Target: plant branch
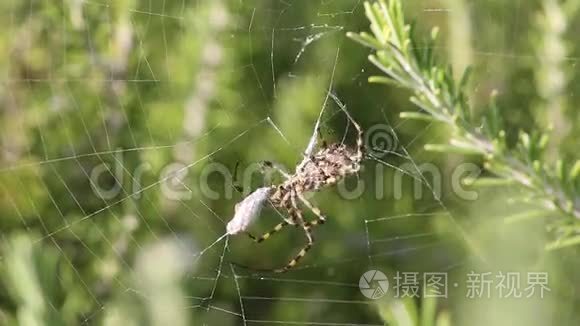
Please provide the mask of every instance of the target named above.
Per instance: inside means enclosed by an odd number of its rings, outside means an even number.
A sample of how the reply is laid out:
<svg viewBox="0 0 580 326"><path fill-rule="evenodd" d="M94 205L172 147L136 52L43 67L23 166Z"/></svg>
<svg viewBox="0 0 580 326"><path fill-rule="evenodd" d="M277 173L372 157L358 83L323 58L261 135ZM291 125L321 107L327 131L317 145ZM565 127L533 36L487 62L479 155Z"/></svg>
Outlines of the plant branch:
<svg viewBox="0 0 580 326"><path fill-rule="evenodd" d="M349 37L374 50L368 59L389 77L371 77L370 82L390 83L408 89L414 93L411 99L424 113L405 112L400 115L406 118L421 120L434 120L448 125L453 130L448 144L436 145L426 145L427 150L481 154L485 160L484 168L497 178L518 184L526 189L534 199L540 198L547 216L557 215L573 218L576 224L580 218L580 161L570 164L560 161L555 166L546 164L543 156L548 140L547 134L539 132L530 133L520 132L516 145L509 145L506 140L506 132L498 112L494 93L483 123L473 123L466 88L470 70L466 70L461 80L456 81L450 68L438 64L433 51L438 32L437 28L433 29L426 46L418 47L412 35L412 27L405 24L400 0L385 1L380 0L373 3L365 2L365 9L373 35L366 33L347 33Z"/></svg>

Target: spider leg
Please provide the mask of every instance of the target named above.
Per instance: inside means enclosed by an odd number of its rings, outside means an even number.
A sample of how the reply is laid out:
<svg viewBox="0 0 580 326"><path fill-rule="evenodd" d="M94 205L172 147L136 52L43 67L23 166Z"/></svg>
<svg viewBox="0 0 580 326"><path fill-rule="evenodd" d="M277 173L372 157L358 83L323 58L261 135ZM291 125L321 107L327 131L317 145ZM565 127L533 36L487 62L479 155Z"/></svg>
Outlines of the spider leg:
<svg viewBox="0 0 580 326"><path fill-rule="evenodd" d="M286 179L290 178L290 175L280 164L269 161L261 161L260 164L262 168L262 175L265 169L272 169L276 171L286 178ZM245 192L238 179L238 174L240 161L237 161L235 165L234 170L232 177L232 184L235 190L241 193Z"/></svg>
<svg viewBox="0 0 580 326"><path fill-rule="evenodd" d="M307 243L298 253L293 259L289 261L287 265L282 268L273 271L279 273L285 272L296 266L298 262L302 259L311 248L314 243L314 238L311 230L312 226L311 224L305 222L303 218L302 213L296 205L295 197L300 195L293 192L292 201L293 209L291 213L295 214L295 218L299 221L305 233L307 239Z"/></svg>
<svg viewBox="0 0 580 326"><path fill-rule="evenodd" d="M287 265L280 269L274 270L275 272L279 273L286 272L297 265L297 264L306 254L312 247L314 243L314 240L311 229L311 226L303 225L303 228L307 238L307 243L299 252Z"/></svg>
<svg viewBox="0 0 580 326"><path fill-rule="evenodd" d="M324 138L322 134L321 128L319 126L317 129L317 136L321 142L320 146L322 149L326 149L328 147L328 143L327 142Z"/></svg>
<svg viewBox="0 0 580 326"><path fill-rule="evenodd" d="M325 110L326 105L326 101L325 101L317 119L317 120L313 129L313 132L305 149L303 155L303 160L297 165L296 170L297 171L301 170L308 161L310 161L315 149L317 145L318 139L321 133L320 126L323 114ZM324 141L322 147L327 146Z"/></svg>
<svg viewBox="0 0 580 326"><path fill-rule="evenodd" d="M325 108L325 105L323 105L313 129L313 134L312 134L308 144L304 152L304 155L305 159L311 156L312 155L317 144L318 139L320 136L320 125Z"/></svg>
<svg viewBox="0 0 580 326"><path fill-rule="evenodd" d="M247 233L250 238L256 243L260 243L268 239L272 235L278 232L284 228L286 226L291 225L287 221L283 221L277 225L270 231L265 233L259 237L256 237L250 233Z"/></svg>
<svg viewBox="0 0 580 326"><path fill-rule="evenodd" d="M364 155L364 144L363 131L360 125L356 121L350 114L347 110L345 105L341 102L335 94L330 93L330 95L343 112L344 112L348 119L354 126L357 131L357 152L354 158L353 158L357 166L357 171L359 163L363 160Z"/></svg>
<svg viewBox="0 0 580 326"><path fill-rule="evenodd" d="M301 171L302 173L307 162L315 162L315 158L313 154L312 153L312 149L304 153L305 156L302 162L297 166L296 171ZM328 143L323 138L321 135L320 127L319 129L318 127L316 135L320 137L321 143L320 148L323 149L327 149L328 147ZM318 169L321 174L327 175L325 171L321 168L319 167Z"/></svg>
<svg viewBox="0 0 580 326"><path fill-rule="evenodd" d="M239 192L239 193L243 193L243 188L239 182L238 181L238 169L240 161L238 160L235 165L233 174L232 179L232 184L235 190Z"/></svg>
<svg viewBox="0 0 580 326"><path fill-rule="evenodd" d="M279 164L271 161L264 161L260 162L261 165L263 170L270 169L272 169L276 171L286 178L287 179L289 179L291 177L289 173Z"/></svg>
<svg viewBox="0 0 580 326"><path fill-rule="evenodd" d="M292 194L288 191L282 200L281 204L289 213L290 217L288 218L285 217L274 207L284 220L284 221L275 226L271 231L267 232L262 235L258 237L255 236L249 232L245 232L255 243L260 243L268 239L272 235L282 230L285 226L292 225L297 225L298 222L295 216L296 216L293 212L294 209L291 203Z"/></svg>
<svg viewBox="0 0 580 326"><path fill-rule="evenodd" d="M313 221L307 222L304 224L307 226L314 226L324 224L326 221L326 217L321 211L318 207L315 206L306 199L302 194L297 194L298 198L302 201L302 203L310 209L317 217L317 219Z"/></svg>

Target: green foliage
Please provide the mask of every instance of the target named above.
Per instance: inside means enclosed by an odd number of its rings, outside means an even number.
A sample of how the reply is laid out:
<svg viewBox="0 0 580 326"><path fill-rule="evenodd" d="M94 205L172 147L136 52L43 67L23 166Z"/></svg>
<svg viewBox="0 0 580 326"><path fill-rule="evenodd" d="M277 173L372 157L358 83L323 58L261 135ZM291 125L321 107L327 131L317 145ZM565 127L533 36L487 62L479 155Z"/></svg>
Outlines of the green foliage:
<svg viewBox="0 0 580 326"><path fill-rule="evenodd" d="M421 44L415 36L413 27L404 21L401 2L397 0L387 1L383 0L371 3L365 2L365 11L370 23L371 35L365 32L347 34L354 40L373 49L374 53L368 59L388 77L370 77L369 82L391 83L409 90L414 94L410 100L422 110L418 113L412 112L401 113L401 117L424 121L432 120L445 124L453 131L447 144L427 144L424 149L439 152L451 152L463 154L480 154L485 160L484 168L502 182L518 184L528 192L525 200L536 203L545 210L545 216L554 235L555 242L549 245L549 249L559 248L576 242L580 228L580 176L577 171L580 161L559 161L550 165L545 155L548 142L548 134L538 129L530 132L518 131L516 141L509 142L513 135L508 135L494 93L482 121L473 116L467 93L470 70L465 71L461 80L455 80L451 67L440 64L435 54L434 46L438 33L438 28L432 29L430 37ZM559 227L562 222L565 226Z"/></svg>
<svg viewBox="0 0 580 326"><path fill-rule="evenodd" d="M424 297L418 303L410 298L386 300L381 300L377 305L381 317L387 325L400 326L450 326L452 325L448 311L437 311L437 299L433 297Z"/></svg>
<svg viewBox="0 0 580 326"><path fill-rule="evenodd" d="M400 1L367 5L373 31L353 36L374 49L372 59L385 73L380 75L367 59L368 49L345 39L346 30L361 30L368 24L362 3L349 0L321 1L60 0L0 0L0 76L0 325L224 325L391 324L438 325L514 324L525 317L537 324L579 324L578 256L571 244L578 242L577 204L569 209L563 202L577 197L580 164L574 161L578 145L576 94L580 94L575 67L579 45L572 41L580 22L574 14L578 0L558 1L554 12L534 1L481 0L406 1L404 13ZM368 159L360 173L339 187L350 189L364 181L364 192L355 198L340 197L338 187L315 194L312 199L329 218L316 232L314 247L296 270L280 276L233 268L231 261L262 269L276 267L292 257L304 242L303 234L292 228L258 246L242 235L215 243L242 197L231 187L230 173L238 161L242 171L263 160L275 160L291 170L300 159L323 103L327 104L321 127L324 141L354 143L353 130L326 92L331 89L366 131L393 126L401 151L383 156L384 165ZM524 300L518 311L504 301L492 301L506 312L488 323L489 305L467 300L459 288L442 300L369 301L356 286L362 273L371 269L402 271L449 271L449 279L460 281L468 268L490 270L499 266L506 270L549 270L553 296L533 302ZM459 153L479 164L484 156L490 170L464 182L479 189L481 200L467 201L459 199L446 184L460 156L439 154ZM570 134L546 136L532 131L551 125L545 106L565 96L564 117ZM444 183L439 192L394 168L436 166ZM455 78L435 55L450 50L454 68L475 64L465 78ZM280 222L277 212L266 209L251 232L259 233ZM553 62L539 54L547 48L554 35L565 49ZM555 70L567 72L556 95L543 91ZM183 179L160 183L174 164L188 173ZM568 247L555 253L543 249L545 221L552 236L549 249ZM566 30L559 29L547 12L565 13ZM100 195L94 185L120 191L110 199ZM462 24L471 26L472 37L455 38ZM268 182L255 173L251 176L251 190ZM184 191L188 197L176 199L165 195L166 189ZM420 17L420 23L407 28L406 13ZM419 111L413 109L403 88L410 90ZM396 89L365 83L370 73L372 82L396 85ZM470 249L457 229L469 230ZM424 26L450 26L430 33ZM489 90L498 89L487 106ZM471 254L474 246L487 255ZM478 266L483 255L490 264ZM90 175L102 171L96 182ZM453 141L445 140L450 128ZM424 41L413 36L428 35Z"/></svg>
<svg viewBox="0 0 580 326"><path fill-rule="evenodd" d="M58 254L52 250L42 251L37 247L35 249L28 235L16 235L5 245L3 252L6 261L5 266L6 270L3 285L11 295L14 300L13 304L17 311L14 314L15 320L6 324L29 326L54 325L64 325L60 309L56 308L61 306L63 297L61 292L60 283L57 278L59 271Z"/></svg>

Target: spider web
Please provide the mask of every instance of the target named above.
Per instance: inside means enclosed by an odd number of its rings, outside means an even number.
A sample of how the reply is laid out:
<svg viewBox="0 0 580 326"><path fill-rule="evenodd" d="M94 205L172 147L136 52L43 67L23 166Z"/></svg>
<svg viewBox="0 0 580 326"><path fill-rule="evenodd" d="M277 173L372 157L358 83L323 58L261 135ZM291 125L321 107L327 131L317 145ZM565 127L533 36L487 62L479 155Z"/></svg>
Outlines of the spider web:
<svg viewBox="0 0 580 326"><path fill-rule="evenodd" d="M232 263L242 257L256 263L268 256L264 268L272 259L283 265L303 243L302 237L291 237L292 246L281 246L284 236L257 246L240 237L228 237L223 233L240 195L224 200L205 199L181 174L197 170L247 149L257 158L276 160L273 153L253 149L261 139L272 138L299 162L306 142L293 138L288 118L269 107L268 92L276 100L283 96L282 79L301 79L310 65L324 63L324 75L317 91L324 100L301 137L309 137L319 112L323 131L340 130L337 139L350 143L354 135L339 107L341 95L336 83L341 64L346 62L344 31L356 29L355 21L361 17L361 1L317 1L311 15L296 23L292 12L302 6L313 6L306 1L276 2L268 5L217 1L215 6L184 1L170 3L147 1L121 9L128 16L125 27L132 30L134 39L125 57L118 53L121 67L132 57L136 62L134 70L118 75L112 66L100 79L89 73L71 77L59 71L50 71L43 77L6 78L4 85L24 85L33 97L39 89L48 90L54 108L50 118L67 128L56 133L46 121L41 110L33 110L30 119L38 134L14 160L0 168L0 188L20 227L33 237L34 247L52 246L71 271L73 280L89 297L92 312L82 316L82 324L98 324L117 308L97 286L102 281L111 292L126 294L154 307L164 296L149 291L147 274L157 263L183 276L187 284L169 297L175 299L171 312L183 313L196 325L228 322L232 324L341 325L383 325L377 313L371 308L375 303L359 294L358 277L370 269L414 268L416 261L432 260L429 271L449 271L472 259L449 249L453 244L430 226L441 219L447 220L457 238L464 237L457 219L421 170L423 137L433 126L424 126L423 133L402 139L404 125L390 122L385 106L372 108L380 113L374 122L389 127L397 148L369 158L367 168L357 177L368 182L373 166L386 167L387 174L403 173L406 185L417 182L431 194L400 211L395 204L381 204L378 209L364 209L377 201L364 195L354 200L343 200L339 209L330 211L328 225L317 229L315 247L295 269L283 275L241 269ZM171 46L174 36L166 32L193 19L197 7L208 11L206 41L196 51L210 54L199 59L198 79L192 80L174 69L174 51L188 51ZM99 54L97 34L87 26L74 31L67 19L89 20L96 9L104 12L97 17L113 36L118 25L110 13L113 2L70 0L70 13L62 14L61 39L83 36L86 54ZM175 103L188 123L188 109L195 117L182 133L158 120L163 112L139 122L137 116L156 107L144 100L164 101L168 90L182 96ZM255 95L238 94L235 101L214 104L216 113L205 109L220 92L220 77L206 78L217 70L252 77ZM92 191L91 169L100 165L119 165L124 181L110 175L115 184L122 184L118 197L87 199L86 193ZM227 50L207 40L222 33L243 41L249 54L237 67L210 60L227 61ZM142 181L135 162L166 160L168 156L182 164L165 175ZM117 268L127 273L111 273L107 282L86 276L86 266L78 267L79 255ZM103 83L108 90L96 96L95 108L87 108L82 93L76 93L83 83ZM161 190L167 182L191 196L187 199L162 199ZM256 96L265 104L261 116L238 118L253 109L244 105ZM136 99L138 112L130 112L118 98L129 94ZM271 46L267 57L254 57L252 51L267 42ZM365 90L367 73L360 71L350 80ZM73 57L63 56L48 68L75 64ZM422 15L440 15L446 8L426 8ZM317 204L325 211L332 195L324 194ZM150 39L149 32L159 26L162 39ZM126 141L118 150L114 140L122 131ZM260 218L264 225L276 221L266 214ZM355 119L358 112L342 98ZM160 50L162 60L149 61ZM397 167L401 163L410 163L410 170ZM196 35L181 27L182 35ZM364 129L369 129L369 121L360 121ZM34 14L33 1L29 1L31 18ZM23 121L21 128L27 130L29 121ZM6 241L9 231L2 231L2 238ZM17 21L11 21L11 28L17 30ZM179 93L185 83L189 90ZM284 75L277 70L286 65ZM236 162L226 161L230 169ZM39 192L45 199L39 204ZM394 201L387 196L381 202ZM328 56L321 61L316 55Z"/></svg>

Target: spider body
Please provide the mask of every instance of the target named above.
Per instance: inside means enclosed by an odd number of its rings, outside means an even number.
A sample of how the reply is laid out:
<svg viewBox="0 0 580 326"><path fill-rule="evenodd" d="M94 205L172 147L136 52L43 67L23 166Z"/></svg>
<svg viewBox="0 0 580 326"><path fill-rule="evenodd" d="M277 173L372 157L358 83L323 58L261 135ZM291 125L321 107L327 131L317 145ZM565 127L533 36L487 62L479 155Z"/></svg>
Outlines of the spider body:
<svg viewBox="0 0 580 326"><path fill-rule="evenodd" d="M312 246L314 242L312 228L325 222L326 218L317 207L312 204L304 197L305 193L320 191L324 188L334 185L347 176L358 172L363 158L363 132L361 128L345 109L341 107L358 132L356 147L351 147L341 143L335 143L328 145L324 144L315 152L315 144L312 140L319 135L318 122L310 142L314 146L309 145L302 161L296 168L294 173L290 174L278 165L270 161L263 162L264 167L275 169L286 179L280 184L260 188L249 195L236 205L236 212L233 219L227 224L228 234L234 234L245 231L259 214L263 205L268 202L278 211L287 212L288 216L283 216L284 221L276 226L273 230L264 234L260 237L255 237L248 233L251 238L258 243L267 239L272 235L288 225L300 226L304 231L308 242L297 255L284 267L272 271L277 272L284 272L294 267ZM311 221L305 221L302 211L298 206L299 201L311 210L317 218Z"/></svg>
<svg viewBox="0 0 580 326"><path fill-rule="evenodd" d="M324 188L334 185L347 176L358 172L360 168L360 159L358 158L356 149L351 148L343 144L334 143L321 149L307 160L304 165L298 168L294 174L289 176L281 185L272 187L275 191L270 198L271 203L276 207L280 208L284 208L289 198L293 197L293 193L300 194L319 191Z"/></svg>
<svg viewBox="0 0 580 326"><path fill-rule="evenodd" d="M321 149L315 154L298 170L294 176L299 182L300 187L305 192L314 191L318 191L322 188L334 185L346 176L359 172L361 157L358 156L356 148L351 148L343 144L335 143Z"/></svg>

